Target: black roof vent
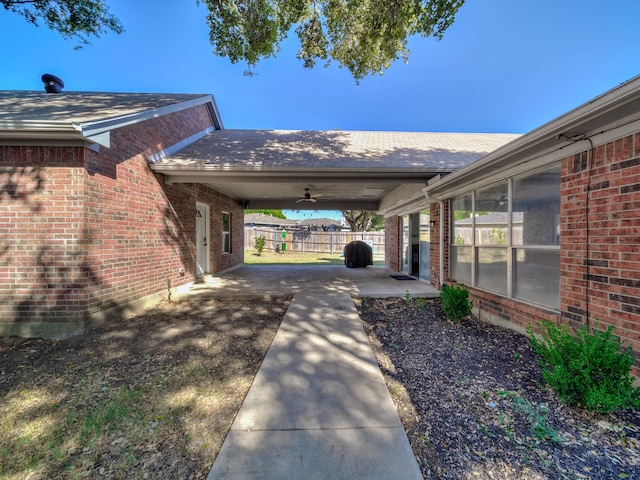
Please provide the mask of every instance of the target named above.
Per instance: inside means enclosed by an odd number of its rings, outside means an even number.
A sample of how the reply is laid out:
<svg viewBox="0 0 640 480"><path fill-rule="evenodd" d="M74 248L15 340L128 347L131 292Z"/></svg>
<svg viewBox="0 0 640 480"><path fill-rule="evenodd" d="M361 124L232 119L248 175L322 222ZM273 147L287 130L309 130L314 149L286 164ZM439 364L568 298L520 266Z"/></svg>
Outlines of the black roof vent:
<svg viewBox="0 0 640 480"><path fill-rule="evenodd" d="M41 79L44 84L45 91L48 93L60 93L64 87L64 82L60 78L56 76L51 74L46 73L42 75Z"/></svg>

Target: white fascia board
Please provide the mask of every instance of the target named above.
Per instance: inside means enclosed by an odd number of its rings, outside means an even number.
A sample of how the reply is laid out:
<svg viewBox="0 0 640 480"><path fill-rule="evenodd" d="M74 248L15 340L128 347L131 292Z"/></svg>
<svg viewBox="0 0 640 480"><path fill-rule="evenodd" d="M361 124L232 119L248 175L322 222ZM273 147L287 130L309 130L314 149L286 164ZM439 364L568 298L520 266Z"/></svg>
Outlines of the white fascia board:
<svg viewBox="0 0 640 480"><path fill-rule="evenodd" d="M400 186L381 199L378 210L378 214L385 216L398 215L415 212L424 209L425 201L425 196L423 192L423 186L418 184L409 185L405 184Z"/></svg>
<svg viewBox="0 0 640 480"><path fill-rule="evenodd" d="M216 129L223 129L222 124L212 95L207 95L201 97L161 107L155 108L132 114L100 121L94 122L75 124L76 128L82 131L85 137L90 138L94 137L99 139L98 135L102 133L134 124L201 105L208 104L210 114Z"/></svg>
<svg viewBox="0 0 640 480"><path fill-rule="evenodd" d="M453 191L466 188L470 185L478 183L489 177L495 181L500 173L517 166L529 163L528 168L533 168L537 165L549 163L572 154L588 149L590 145L585 146L583 142L568 143L567 139L559 137L564 133L580 129L580 125L586 125L590 119L597 118L640 98L640 75L616 88L607 92L584 104L499 148L478 160L446 176L439 181L427 186L423 191L434 198L440 198L444 194L449 197ZM590 131L580 131L584 138L598 136L603 144L605 137L611 137L613 132L633 129L629 127L638 119L639 113L634 113L606 123L591 126ZM509 157L519 158L516 162L505 167L494 167L501 162L509 161ZM518 157L528 150L527 157Z"/></svg>
<svg viewBox="0 0 640 480"><path fill-rule="evenodd" d="M87 140L91 142L105 147L110 149L110 131L106 131L100 133L86 136Z"/></svg>
<svg viewBox="0 0 640 480"><path fill-rule="evenodd" d="M436 200L425 197L424 193L421 193L421 196L413 199L407 204L395 206L394 208L384 209L379 209L376 213L385 217L394 216L399 216L416 213L425 210L429 209L431 204L436 202Z"/></svg>
<svg viewBox="0 0 640 480"><path fill-rule="evenodd" d="M0 120L0 140L5 144L7 139L38 142L55 140L74 141L81 141L104 146L110 148L110 131L119 128L201 105L206 104L214 126L206 132L224 128L212 95L206 95L200 97L170 105L156 108L137 113L95 122L82 123L70 122L54 122L40 121L36 122L26 121L20 122Z"/></svg>
<svg viewBox="0 0 640 480"><path fill-rule="evenodd" d="M215 127L210 127L189 137L184 139L179 142L168 147L153 154L149 158L149 163L156 163L169 156L181 150L202 138L215 130Z"/></svg>
<svg viewBox="0 0 640 480"><path fill-rule="evenodd" d="M453 197L506 179L554 164L564 158L589 150L591 146L587 140L567 144L553 151L537 157L530 157L508 166L486 170L482 173L477 172L472 180L453 186L445 182L446 178L441 182L426 186L422 192L436 200L440 200ZM640 131L640 119L626 122L612 130L588 132L587 136L592 140L593 146L597 147L618 139Z"/></svg>
<svg viewBox="0 0 640 480"><path fill-rule="evenodd" d="M75 146L84 144L86 140L79 129L71 123L49 122L30 122L0 121L0 144L7 145L42 145L43 143L61 145L70 145Z"/></svg>

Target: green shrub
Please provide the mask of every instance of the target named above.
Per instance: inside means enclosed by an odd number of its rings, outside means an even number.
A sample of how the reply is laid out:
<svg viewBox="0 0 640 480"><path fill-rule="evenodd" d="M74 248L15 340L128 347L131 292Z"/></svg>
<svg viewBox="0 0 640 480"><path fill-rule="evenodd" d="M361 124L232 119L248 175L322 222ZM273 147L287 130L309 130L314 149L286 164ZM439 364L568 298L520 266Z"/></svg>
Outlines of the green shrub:
<svg viewBox="0 0 640 480"><path fill-rule="evenodd" d="M530 324L527 330L532 348L541 356L542 377L554 390L560 398L568 404L578 406L597 412L608 412L640 407L640 388L633 387L633 377L629 374L634 361L630 347L622 349L618 338L613 333L614 326L609 326L605 332L594 329L592 334L586 325L581 327L572 335L570 328L565 325L559 326L547 321L537 323L542 333L538 339L534 334Z"/></svg>
<svg viewBox="0 0 640 480"><path fill-rule="evenodd" d="M255 247L258 252L259 255L261 255L265 247L266 242L266 238L264 236L260 236L255 238Z"/></svg>
<svg viewBox="0 0 640 480"><path fill-rule="evenodd" d="M443 309L448 319L455 323L459 323L462 319L471 315L472 304L469 300L469 293L466 287L462 285L458 286L454 285L443 285L440 296Z"/></svg>

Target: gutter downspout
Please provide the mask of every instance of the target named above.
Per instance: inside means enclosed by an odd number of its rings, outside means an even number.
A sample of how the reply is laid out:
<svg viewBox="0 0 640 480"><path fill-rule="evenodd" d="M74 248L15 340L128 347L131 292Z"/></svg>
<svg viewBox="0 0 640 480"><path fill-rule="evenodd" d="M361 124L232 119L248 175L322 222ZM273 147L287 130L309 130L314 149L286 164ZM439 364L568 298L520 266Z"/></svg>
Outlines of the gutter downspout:
<svg viewBox="0 0 640 480"><path fill-rule="evenodd" d="M444 201L429 196L428 192L424 192L425 197L427 201L434 201L438 203L440 211L439 232L439 277L438 279L439 287L441 290L443 285L444 267L444 218Z"/></svg>

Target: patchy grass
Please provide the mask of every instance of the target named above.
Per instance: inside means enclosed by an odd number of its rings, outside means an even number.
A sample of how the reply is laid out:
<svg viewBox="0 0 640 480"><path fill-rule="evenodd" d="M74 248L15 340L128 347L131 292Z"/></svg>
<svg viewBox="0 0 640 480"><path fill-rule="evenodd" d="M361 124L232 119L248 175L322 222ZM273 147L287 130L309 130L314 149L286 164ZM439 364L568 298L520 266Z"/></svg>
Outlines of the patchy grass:
<svg viewBox="0 0 640 480"><path fill-rule="evenodd" d="M272 340L289 303L289 299L216 300L199 297L176 303L167 303L146 311L127 321L111 323L81 336L59 341L10 337L0 338L0 477L4 479L84 478L205 478Z"/></svg>
<svg viewBox="0 0 640 480"><path fill-rule="evenodd" d="M305 253L291 252L286 252L276 253L272 251L264 251L259 256L256 250L245 250L244 259L244 263L250 265L339 265L344 266L344 257L340 254ZM374 266L384 266L384 256L374 256Z"/></svg>

